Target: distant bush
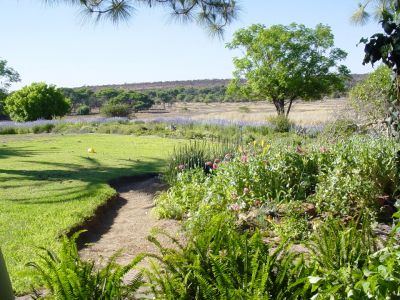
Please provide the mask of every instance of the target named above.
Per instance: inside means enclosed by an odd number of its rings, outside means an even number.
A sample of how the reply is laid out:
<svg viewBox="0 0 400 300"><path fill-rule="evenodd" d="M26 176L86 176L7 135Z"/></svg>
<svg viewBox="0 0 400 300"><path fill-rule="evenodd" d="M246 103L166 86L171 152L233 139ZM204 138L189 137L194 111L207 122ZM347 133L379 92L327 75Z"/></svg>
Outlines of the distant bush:
<svg viewBox="0 0 400 300"><path fill-rule="evenodd" d="M132 109L131 108L128 104L118 103L108 102L102 106L100 112L104 115L108 117L127 117L132 113Z"/></svg>
<svg viewBox="0 0 400 300"><path fill-rule="evenodd" d="M250 113L251 111L249 107L245 106L241 106L237 109L241 112L246 113Z"/></svg>
<svg viewBox="0 0 400 300"><path fill-rule="evenodd" d="M90 107L86 105L80 105L76 110L77 115L89 115L90 113Z"/></svg>
<svg viewBox="0 0 400 300"><path fill-rule="evenodd" d="M34 83L29 86L26 86L20 90L15 92L6 98L5 103L5 111L8 113L12 120L20 122L29 121L33 121L39 119L51 119L54 117L59 117L63 116L69 112L71 106L69 101L65 97L63 93L53 85L48 85L44 83Z"/></svg>
<svg viewBox="0 0 400 300"><path fill-rule="evenodd" d="M55 126L54 124L44 124L42 125L36 125L32 127L32 132L36 134L43 133L50 133Z"/></svg>
<svg viewBox="0 0 400 300"><path fill-rule="evenodd" d="M281 133L285 132L289 132L294 125L294 123L289 120L288 117L281 115L277 115L279 116L272 116L267 119L268 122L273 126L275 131Z"/></svg>
<svg viewBox="0 0 400 300"><path fill-rule="evenodd" d="M5 128L0 128L0 135L16 134L18 134L18 130L16 128L10 127L3 127Z"/></svg>

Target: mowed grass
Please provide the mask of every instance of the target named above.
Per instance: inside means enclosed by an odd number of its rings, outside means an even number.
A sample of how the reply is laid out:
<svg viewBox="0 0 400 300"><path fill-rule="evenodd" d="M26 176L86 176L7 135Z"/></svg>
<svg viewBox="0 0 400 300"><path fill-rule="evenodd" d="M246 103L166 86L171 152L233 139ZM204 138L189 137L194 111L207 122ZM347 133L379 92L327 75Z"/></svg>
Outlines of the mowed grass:
<svg viewBox="0 0 400 300"><path fill-rule="evenodd" d="M92 135L25 136L0 138L0 243L12 280L14 289L20 294L28 291L33 281L26 263L34 259L39 247L57 247L57 238L69 229L91 215L98 206L114 195L115 191L107 184L108 180L116 177L161 171L167 156L175 145L181 141L152 137L140 137L92 134ZM96 154L88 154L89 147L95 148Z"/></svg>

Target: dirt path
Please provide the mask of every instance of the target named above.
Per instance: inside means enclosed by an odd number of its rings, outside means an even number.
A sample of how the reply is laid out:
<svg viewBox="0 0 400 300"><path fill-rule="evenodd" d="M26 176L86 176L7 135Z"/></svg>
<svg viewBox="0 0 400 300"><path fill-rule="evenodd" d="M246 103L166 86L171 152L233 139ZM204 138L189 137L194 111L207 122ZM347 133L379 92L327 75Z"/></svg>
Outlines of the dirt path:
<svg viewBox="0 0 400 300"><path fill-rule="evenodd" d="M122 249L122 255L117 261L123 265L131 261L138 253L145 252L155 252L155 247L146 238L149 234L152 228L156 227L161 228L174 235L178 233L180 227L178 222L170 220L159 220L153 215L151 211L154 206L152 201L156 193L166 188L157 178L151 177L152 178L122 180L112 185L119 193L119 197L113 200L113 205L109 206L106 211L97 217L96 225L91 227L85 235L83 242L92 244L83 248L80 252L81 256L86 259L90 258L100 262L102 258L108 258L113 255L117 251ZM164 243L170 244L168 240L159 238Z"/></svg>

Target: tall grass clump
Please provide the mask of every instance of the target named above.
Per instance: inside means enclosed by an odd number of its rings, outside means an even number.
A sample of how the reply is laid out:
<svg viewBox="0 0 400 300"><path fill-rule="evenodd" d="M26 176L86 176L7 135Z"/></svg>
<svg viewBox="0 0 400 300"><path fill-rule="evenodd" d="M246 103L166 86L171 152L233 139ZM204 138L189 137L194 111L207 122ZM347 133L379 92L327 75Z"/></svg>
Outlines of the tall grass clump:
<svg viewBox="0 0 400 300"><path fill-rule="evenodd" d="M291 121L290 121L288 117L283 115L280 115L276 116L272 116L267 119L267 122L271 124L275 132L282 133L291 131L294 128L295 124Z"/></svg>
<svg viewBox="0 0 400 300"><path fill-rule="evenodd" d="M200 140L192 140L185 144L174 148L174 149L168 161L169 161L168 165L164 174L164 179L169 185L173 185L177 179L177 175L184 170L199 169L205 169L210 170L216 167L219 162L222 161L225 155L233 151L237 147L237 143L227 139L223 140L212 141Z"/></svg>

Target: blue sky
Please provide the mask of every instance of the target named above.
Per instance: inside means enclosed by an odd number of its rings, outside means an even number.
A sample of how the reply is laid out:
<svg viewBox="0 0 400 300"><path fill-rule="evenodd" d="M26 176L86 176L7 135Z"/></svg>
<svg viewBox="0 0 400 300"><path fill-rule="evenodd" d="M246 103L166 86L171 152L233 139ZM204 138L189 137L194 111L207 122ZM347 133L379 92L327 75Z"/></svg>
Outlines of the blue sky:
<svg viewBox="0 0 400 300"><path fill-rule="evenodd" d="M89 22L83 23L76 8L65 5L50 7L44 5L42 0L2 0L2 8L0 14L0 57L7 60L21 75L22 82L13 86L14 89L33 82L42 81L60 86L72 87L85 85L197 79L230 78L233 69L232 57L239 54L225 48L225 43L230 40L235 30L256 23L268 25L296 22L311 26L321 23L330 25L336 38L336 45L349 53L346 65L355 73L366 73L372 69L361 64L363 53L362 45L356 46L361 37L368 37L380 29L373 21L366 26L356 27L349 23L350 14L357 6L357 0L304 0L300 1L246 0L239 1L242 9L239 19L226 30L225 40L213 39L209 37L206 31L195 24L181 24L171 21L167 11L157 8L150 9L139 7L129 22L115 26L109 23L94 24Z"/></svg>

